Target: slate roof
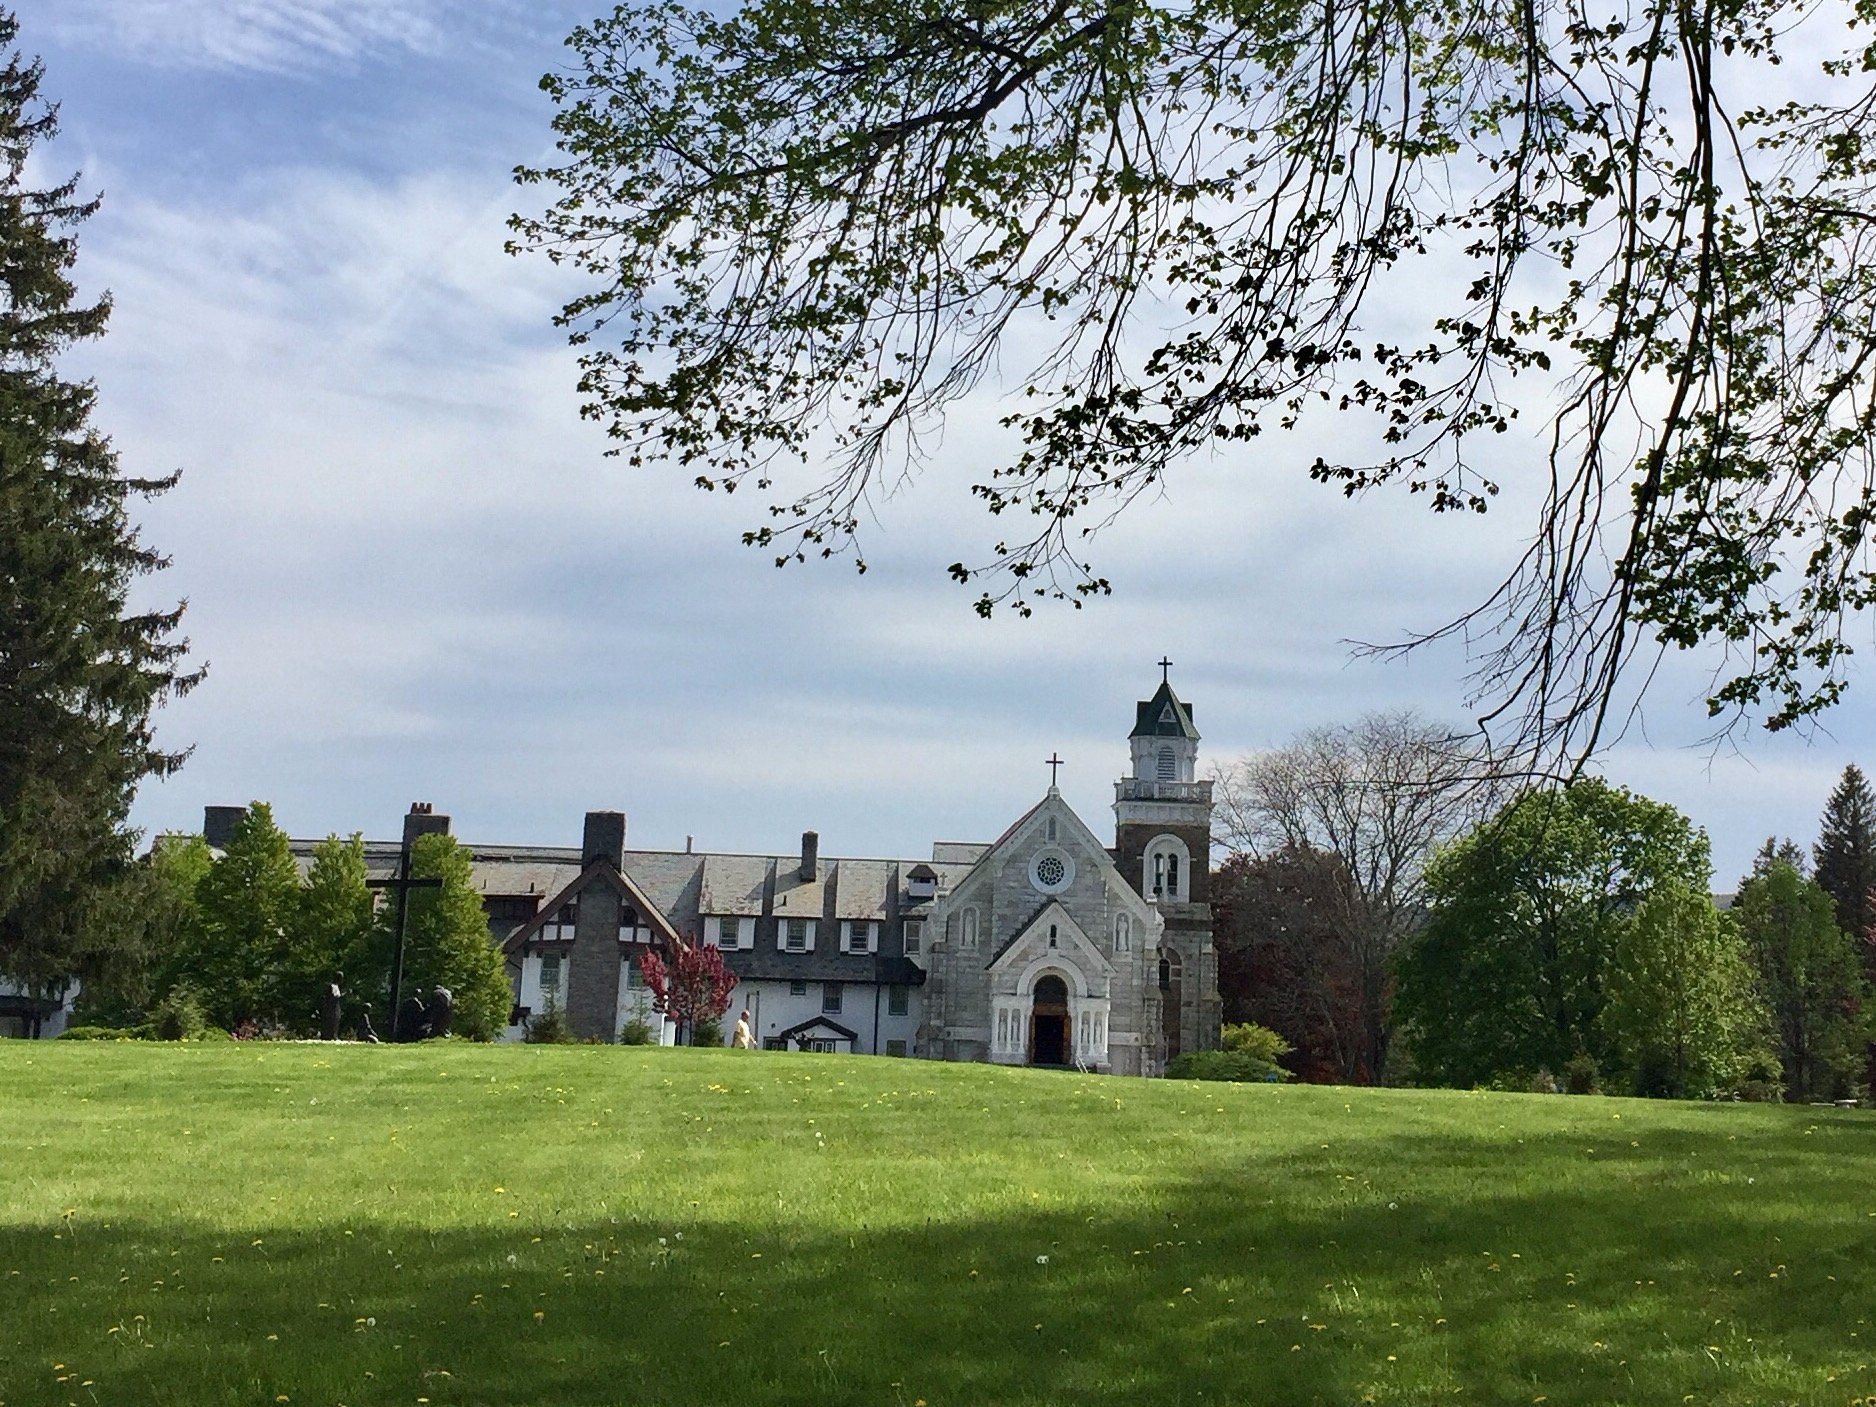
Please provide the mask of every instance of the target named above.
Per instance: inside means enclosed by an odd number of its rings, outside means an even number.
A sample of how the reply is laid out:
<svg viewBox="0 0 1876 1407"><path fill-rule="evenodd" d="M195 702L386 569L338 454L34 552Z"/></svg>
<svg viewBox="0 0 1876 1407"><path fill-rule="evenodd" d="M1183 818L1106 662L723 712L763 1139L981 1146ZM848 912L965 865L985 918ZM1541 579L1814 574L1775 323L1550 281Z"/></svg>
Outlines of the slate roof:
<svg viewBox="0 0 1876 1407"><path fill-rule="evenodd" d="M1200 737L1194 725L1191 707L1180 700L1171 689L1169 682L1163 682L1151 699L1137 703L1136 725L1129 737L1179 737L1194 741Z"/></svg>
<svg viewBox="0 0 1876 1407"><path fill-rule="evenodd" d="M873 860L839 860L833 864L833 880L835 887L834 918L856 920L886 920L891 898L900 867L898 862Z"/></svg>
<svg viewBox="0 0 1876 1407"><path fill-rule="evenodd" d="M775 924L759 923L755 948L724 951L730 968L743 978L918 985L925 981L923 969L900 954L890 916L924 916L932 901L904 896L905 872L915 865L937 874L943 888L961 881L974 863L825 858L811 881L800 880L800 854L778 856L630 850L623 854L623 878L646 913L647 926L693 940L701 936L706 918L718 916L760 917L771 894L775 919L799 918L820 921L816 951L791 953L776 949ZM553 916L553 903L586 875L579 847L481 845L463 842L471 857L473 882L484 897L538 897L535 916L495 935L508 949L528 943ZM838 919L881 921L877 952L859 955L839 952ZM369 876L381 879L395 872L400 852L398 841L366 841L365 854ZM302 873L309 868L317 840L302 839L289 842ZM951 847L981 854L985 846ZM827 923L830 894L835 923Z"/></svg>
<svg viewBox="0 0 1876 1407"><path fill-rule="evenodd" d="M932 848L931 862L935 865L960 865L968 867L980 860L991 848L990 843L943 841L934 841Z"/></svg>
<svg viewBox="0 0 1876 1407"><path fill-rule="evenodd" d="M698 906L700 914L712 916L758 916L762 913L764 892L776 862L769 857L709 854L704 857Z"/></svg>

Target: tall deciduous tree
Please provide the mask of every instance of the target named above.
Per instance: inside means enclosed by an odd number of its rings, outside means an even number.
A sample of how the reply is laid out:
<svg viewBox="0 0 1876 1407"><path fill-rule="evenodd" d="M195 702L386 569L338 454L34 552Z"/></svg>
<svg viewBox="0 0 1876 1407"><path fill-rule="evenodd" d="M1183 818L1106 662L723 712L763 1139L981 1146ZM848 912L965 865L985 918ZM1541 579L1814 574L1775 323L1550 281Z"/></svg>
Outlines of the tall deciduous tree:
<svg viewBox="0 0 1876 1407"><path fill-rule="evenodd" d="M343 974L348 991L352 991L369 1006L378 995L378 973L386 968L374 918L375 899L367 884L368 875L362 838L357 833L345 841L334 835L317 844L290 930L286 969L282 974L281 1009L283 1018L297 1030L317 1029L329 983Z"/></svg>
<svg viewBox="0 0 1876 1407"><path fill-rule="evenodd" d="M165 834L158 837L148 855L118 882L98 892L91 919L84 925L85 945L80 964L85 979L75 1009L75 1023L119 1026L142 1021L200 950L199 890L214 861L211 850L200 835Z"/></svg>
<svg viewBox="0 0 1876 1407"><path fill-rule="evenodd" d="M1837 923L1832 899L1821 887L1788 864L1777 863L1743 881L1733 909L1759 977L1759 987L1771 1015L1784 1070L1787 1098L1797 1101L1838 1098L1850 1092L1861 1077L1867 1037L1867 985L1852 942Z"/></svg>
<svg viewBox="0 0 1876 1407"><path fill-rule="evenodd" d="M870 494L896 481L949 408L1023 353L1004 405L1005 447L975 491L1015 532L951 572L984 585L978 607L1108 590L1087 554L1087 531L1162 483L1183 455L1228 453L1270 430L1310 431L1309 474L1349 492L1396 481L1439 511L1483 512L1494 499L1520 405L1545 407L1527 456L1549 466L1528 551L1481 609L1448 627L1477 645L1487 710L1527 745L1585 752L1602 739L1624 664L1638 653L1715 642L1730 655L1709 704L1786 725L1832 703L1844 685L1843 621L1876 598L1868 548L1876 426L1867 368L1876 344L1876 106L1867 101L1868 10L1759 0L1723 5L1493 1L1462 5L1148 3L754 0L730 8L632 0L571 34L569 66L546 76L562 160L518 177L554 188L546 212L515 220L516 245L574 265L586 285L560 316L581 349L586 404L632 459L669 458L706 487L751 487L771 510L746 536L778 558L849 548ZM1360 417L1337 436L1318 435L1317 409Z"/></svg>
<svg viewBox="0 0 1876 1407"><path fill-rule="evenodd" d="M1833 899L1838 926L1857 939L1876 933L1876 795L1857 765L1847 765L1821 816L1819 838L1814 848L1816 881Z"/></svg>
<svg viewBox="0 0 1876 1407"><path fill-rule="evenodd" d="M57 362L71 347L102 336L109 302L80 303L69 274L76 256L76 231L98 204L77 194L78 178L43 187L27 180L36 150L56 133L56 110L40 97L41 67L13 50L19 27L12 12L0 9L0 286L0 973L32 983L55 985L83 972L88 905L131 869L134 838L125 821L138 782L173 771L184 757L154 744L150 714L161 702L190 688L201 676L183 667L186 643L174 635L182 609L139 611L127 604L132 582L164 565L164 558L141 542L130 516L133 503L175 482L122 476L111 444L91 425L95 388L60 376Z"/></svg>
<svg viewBox="0 0 1876 1407"><path fill-rule="evenodd" d="M280 1021L283 982L289 970L290 930L297 921L302 887L287 835L275 822L269 804L256 800L234 824L226 847L198 887L199 931L196 948L176 975L198 989L210 1021L229 1030L246 1021Z"/></svg>
<svg viewBox="0 0 1876 1407"><path fill-rule="evenodd" d="M1363 986L1344 923L1352 886L1339 857L1304 846L1289 844L1271 855L1231 855L1214 871L1212 888L1219 989L1226 1024L1252 1022L1280 1033L1293 1049L1284 1064L1305 1080L1354 1083L1366 1077Z"/></svg>
<svg viewBox="0 0 1876 1407"><path fill-rule="evenodd" d="M1619 928L1605 973L1605 1001L1600 1018L1607 1038L1626 1067L1637 1094L1670 1097L1707 1097L1737 1088L1755 1052L1762 1047L1768 1024L1742 938L1730 920L1715 909L1711 896L1672 879L1645 896L1632 920Z"/></svg>
<svg viewBox="0 0 1876 1407"><path fill-rule="evenodd" d="M491 1040L506 1027L514 997L499 950L493 945L485 911L473 883L471 855L448 834L420 835L412 845L411 876L440 879L440 887L411 890L406 933L405 994L426 997L433 986L447 987L453 998L453 1032L479 1040ZM380 913L384 928L380 941L386 952L396 906L387 904ZM385 1029L395 1029L388 1019Z"/></svg>
<svg viewBox="0 0 1876 1407"><path fill-rule="evenodd" d="M1438 855L1428 869L1429 921L1403 952L1396 1009L1421 1074L1434 1082L1463 1085L1560 1069L1581 1052L1593 1056L1607 1075L1621 1066L1602 1024L1609 967L1624 929L1648 895L1670 884L1704 894L1711 879L1708 838L1675 809L1590 777L1565 787L1529 793Z"/></svg>
<svg viewBox="0 0 1876 1407"><path fill-rule="evenodd" d="M1485 763L1475 745L1409 712L1369 714L1354 724L1313 729L1282 748L1250 757L1218 777L1215 830L1227 850L1268 857L1290 852L1294 861L1310 851L1335 861L1318 867L1304 889L1315 907L1311 927L1323 936L1324 991L1350 990L1358 1017L1348 1047L1345 1078L1372 1081L1381 1078L1391 1035L1390 996L1396 953L1424 916L1424 866L1436 846L1475 823L1491 803ZM1289 880L1303 879L1293 862Z"/></svg>

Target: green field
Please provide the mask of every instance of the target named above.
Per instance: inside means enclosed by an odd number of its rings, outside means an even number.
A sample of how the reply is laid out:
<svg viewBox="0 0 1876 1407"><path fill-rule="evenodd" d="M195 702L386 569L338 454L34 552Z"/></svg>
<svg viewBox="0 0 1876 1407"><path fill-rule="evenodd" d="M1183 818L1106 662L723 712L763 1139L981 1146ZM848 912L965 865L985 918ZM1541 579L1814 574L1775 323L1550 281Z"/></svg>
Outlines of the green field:
<svg viewBox="0 0 1876 1407"><path fill-rule="evenodd" d="M1149 1082L870 1058L578 1047L2 1044L0 1054L0 1404L581 1404L1384 1403L1853 1403L1876 1389L1876 1115L1831 1109L1669 1104L1610 1099Z"/></svg>

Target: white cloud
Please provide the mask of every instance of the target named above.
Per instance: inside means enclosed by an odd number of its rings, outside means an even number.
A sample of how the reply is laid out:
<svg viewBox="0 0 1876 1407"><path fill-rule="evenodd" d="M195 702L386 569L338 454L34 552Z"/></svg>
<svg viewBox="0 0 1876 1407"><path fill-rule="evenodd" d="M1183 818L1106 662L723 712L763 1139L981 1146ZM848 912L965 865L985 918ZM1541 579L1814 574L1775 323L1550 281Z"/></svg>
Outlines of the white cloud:
<svg viewBox="0 0 1876 1407"><path fill-rule="evenodd" d="M69 42L107 49L144 62L165 66L294 74L375 58L436 51L443 43L441 22L448 10L436 0L63 0L53 19L54 34Z"/></svg>
<svg viewBox="0 0 1876 1407"><path fill-rule="evenodd" d="M1534 475L1507 472L1507 500L1486 520L1433 517L1401 493L1348 501L1303 475L1316 443L1273 435L1230 457L1180 466L1163 497L1133 507L1096 549L1118 595L1083 609L980 622L944 564L983 556L1002 528L967 493L995 451L997 406L983 395L960 407L925 479L880 505L865 578L836 562L775 571L735 539L764 518L756 501L700 495L678 473L628 470L577 412L572 356L547 324L569 287L547 263L502 255L505 214L526 201L488 153L407 148L410 169L386 174L320 164L298 149L165 189L122 160L105 183L113 198L85 231L79 277L116 295L112 332L75 367L98 378L101 420L137 473L184 467L182 487L145 513L149 540L176 556L151 597L190 596L189 632L215 669L202 689L161 717L166 740L199 744L187 769L139 799L139 822L157 828L198 824L202 804L270 798L294 831L389 831L410 799L432 799L476 839L573 842L583 808L622 806L640 844L781 848L813 825L831 853L920 853L934 836L989 838L1043 790L1051 749L1069 758L1063 789L1100 831L1137 699L1158 680L1152 661L1170 652L1213 759L1282 741L1304 727L1410 702L1435 717L1464 720L1463 661L1450 649L1396 667L1350 659L1346 639L1393 639L1473 605L1509 565ZM423 4L137 5L78 0L61 23L116 24L167 62L288 70L437 44L438 9ZM1686 807L1731 855L1814 814L1844 752L1774 750L1779 765L1700 780L1702 754L1642 750L1639 738L1607 770ZM1670 744L1699 729L1697 680L1682 670L1657 706Z"/></svg>

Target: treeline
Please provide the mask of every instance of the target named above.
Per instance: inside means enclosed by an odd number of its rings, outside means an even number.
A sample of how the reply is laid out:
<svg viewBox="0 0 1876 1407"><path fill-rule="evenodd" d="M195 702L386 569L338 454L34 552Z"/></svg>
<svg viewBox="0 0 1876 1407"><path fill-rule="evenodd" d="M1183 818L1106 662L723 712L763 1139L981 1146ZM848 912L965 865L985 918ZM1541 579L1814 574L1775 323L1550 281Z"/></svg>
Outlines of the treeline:
<svg viewBox="0 0 1876 1407"><path fill-rule="evenodd" d="M330 983L341 982L347 1035L366 1011L380 1034L390 1033L389 982L395 908L369 887L362 838L330 836L316 847L304 877L266 803L254 802L237 821L224 851L215 854L201 836L161 836L131 882L117 892L118 931L108 959L89 974L74 1015L79 1024L127 1028L162 1020L173 1029L201 1021L218 1030L306 1035L317 1033ZM452 836L440 834L419 837L412 847L412 875L440 883L410 891L403 992L425 994L439 984L453 993L455 1033L490 1040L506 1026L513 996L471 877L471 856Z"/></svg>
<svg viewBox="0 0 1876 1407"><path fill-rule="evenodd" d="M1734 894L1716 899L1707 836L1675 809L1591 777L1557 788L1507 790L1466 743L1410 715L1385 715L1315 732L1220 777L1219 841L1230 853L1214 881L1220 978L1226 1021L1255 1021L1280 1033L1295 1048L1284 1062L1302 1079L1818 1101L1868 1097L1876 1070L1876 797L1856 766L1847 767L1809 852L1790 840L1769 840Z"/></svg>

